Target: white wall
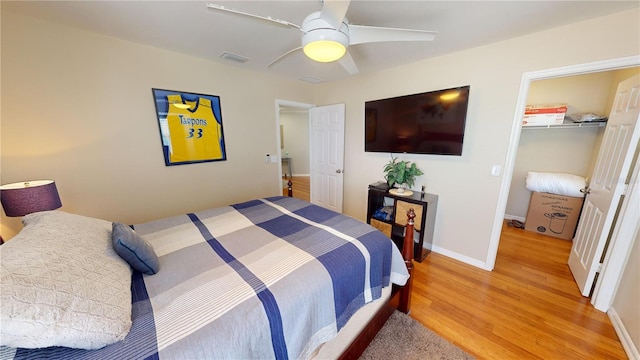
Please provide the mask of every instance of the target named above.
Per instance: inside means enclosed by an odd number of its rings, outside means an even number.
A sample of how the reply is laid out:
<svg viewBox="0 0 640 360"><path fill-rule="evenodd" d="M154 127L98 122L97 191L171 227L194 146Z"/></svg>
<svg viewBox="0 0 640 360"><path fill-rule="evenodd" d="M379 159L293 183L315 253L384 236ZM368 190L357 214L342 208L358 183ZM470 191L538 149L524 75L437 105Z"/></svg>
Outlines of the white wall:
<svg viewBox="0 0 640 360"><path fill-rule="evenodd" d="M424 155L400 155L405 159L415 161L425 174L417 179L416 186L426 185L427 192L439 194L439 200L433 250L482 267L487 259L494 217L499 210L497 203L501 179L491 176L492 165L505 165L511 130L514 123L516 102L523 73L552 68L640 54L640 34L637 21L639 14L637 10L632 10L537 33L372 74L363 74L340 81L323 84L315 102L319 104L346 103L345 186L344 212L360 219L365 219L366 191L367 185L382 178L382 168L389 158L388 154L364 153L361 139L364 134L364 101L470 84L471 88L463 154L459 157ZM537 52L531 49L545 49Z"/></svg>
<svg viewBox="0 0 640 360"><path fill-rule="evenodd" d="M312 85L276 78L264 73L250 72L179 54L70 28L12 13L5 10L2 14L2 83L1 184L48 177L56 181L65 211L127 223L137 223L158 218L280 193L277 164L265 164L265 153L276 153L278 149L274 99L283 98L310 103ZM166 167L164 162L151 88L158 88L216 95L220 97L228 161ZM21 228L20 218L6 218L3 212L1 233L6 240Z"/></svg>
<svg viewBox="0 0 640 360"><path fill-rule="evenodd" d="M382 169L390 155L363 152L364 101L470 84L471 92L463 153L460 157L425 155L400 155L417 163L426 174L418 178L415 186L426 185L426 191L440 195L433 249L483 268L487 256L501 179L490 175L492 165L504 166L522 74L526 72L640 54L639 13L636 9L370 74L363 74L339 81L316 85L292 82L199 59L65 27L2 11L2 183L41 178L55 178L60 191L64 210L131 223L280 192L276 165L264 163L264 154L277 152L274 99L320 104L346 103L346 121L344 213L364 220L365 216L367 185L383 178ZM150 88L154 87L220 95L229 161L168 167L164 166ZM19 219L2 218L2 234L7 237L20 228ZM544 46L545 52L530 51Z"/></svg>
<svg viewBox="0 0 640 360"><path fill-rule="evenodd" d="M283 125L284 141L284 149L282 149L282 154L283 158L287 154L291 158L293 175L298 176L309 176L310 172L310 167L309 118L309 114L307 109L300 109L298 110L280 110L280 117L281 125Z"/></svg>
<svg viewBox="0 0 640 360"><path fill-rule="evenodd" d="M640 312L639 308L640 300L640 231L637 231L632 249L625 269L613 302L612 306L619 317L627 333L632 344L635 348L636 354L640 351Z"/></svg>

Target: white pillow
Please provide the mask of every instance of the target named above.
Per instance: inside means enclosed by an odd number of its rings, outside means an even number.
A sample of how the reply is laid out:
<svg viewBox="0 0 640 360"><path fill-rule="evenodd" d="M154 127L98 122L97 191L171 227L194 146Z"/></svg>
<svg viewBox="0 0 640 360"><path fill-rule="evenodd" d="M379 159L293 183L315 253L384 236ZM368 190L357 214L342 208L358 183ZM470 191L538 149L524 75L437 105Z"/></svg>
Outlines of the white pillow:
<svg viewBox="0 0 640 360"><path fill-rule="evenodd" d="M86 349L97 349L126 338L131 326L131 267L116 254L111 245L111 222L58 211L47 211L26 215L23 219L24 229L0 248L0 345L13 347L34 348L57 346Z"/></svg>
<svg viewBox="0 0 640 360"><path fill-rule="evenodd" d="M573 197L584 197L585 195L580 190L586 187L586 179L581 176L571 174L544 172L538 172L528 171L525 182L527 190L534 192L543 192Z"/></svg>

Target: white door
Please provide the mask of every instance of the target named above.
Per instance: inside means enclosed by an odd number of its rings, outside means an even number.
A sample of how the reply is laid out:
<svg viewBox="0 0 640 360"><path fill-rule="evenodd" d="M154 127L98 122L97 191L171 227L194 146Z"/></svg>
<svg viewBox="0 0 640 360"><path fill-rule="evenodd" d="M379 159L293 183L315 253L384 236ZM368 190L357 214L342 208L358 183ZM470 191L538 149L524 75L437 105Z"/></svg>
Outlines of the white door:
<svg viewBox="0 0 640 360"><path fill-rule="evenodd" d="M311 141L311 176L310 180L311 192L310 200L313 203L338 212L342 212L343 198L343 175L344 153L344 139L345 105L340 103L335 105L323 106L310 109L311 129L310 143Z"/></svg>
<svg viewBox="0 0 640 360"><path fill-rule="evenodd" d="M601 257L606 244L618 205L625 190L625 182L631 166L634 153L640 137L640 128L637 124L639 119L640 107L640 74L620 83L617 92L598 156L591 182L585 191L587 193L568 262L570 268L583 296L589 296L596 274L599 270Z"/></svg>

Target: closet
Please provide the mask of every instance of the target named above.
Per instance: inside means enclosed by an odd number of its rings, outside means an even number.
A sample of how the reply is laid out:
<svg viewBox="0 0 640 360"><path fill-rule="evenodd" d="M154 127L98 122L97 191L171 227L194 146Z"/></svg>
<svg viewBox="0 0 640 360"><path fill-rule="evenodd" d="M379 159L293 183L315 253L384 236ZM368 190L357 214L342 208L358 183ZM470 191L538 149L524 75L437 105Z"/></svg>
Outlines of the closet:
<svg viewBox="0 0 640 360"><path fill-rule="evenodd" d="M522 128L505 215L506 219L514 219L524 222L527 214L531 193L525 186L527 171L567 173L589 178L593 170L606 123L573 123L566 121L566 125L562 125ZM590 113L609 115L615 93L619 82L638 73L638 68L631 68L535 81L531 83L526 104L532 105L565 103L568 107L567 114Z"/></svg>

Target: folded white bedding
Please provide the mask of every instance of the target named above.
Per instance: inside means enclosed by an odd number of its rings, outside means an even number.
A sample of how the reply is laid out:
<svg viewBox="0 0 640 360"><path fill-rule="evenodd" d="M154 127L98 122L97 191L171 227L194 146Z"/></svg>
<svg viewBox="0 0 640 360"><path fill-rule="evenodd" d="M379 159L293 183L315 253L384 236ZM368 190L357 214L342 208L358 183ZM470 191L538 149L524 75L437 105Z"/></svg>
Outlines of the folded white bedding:
<svg viewBox="0 0 640 360"><path fill-rule="evenodd" d="M561 173L539 172L530 172L527 173L526 182L526 187L529 191L550 193L560 195L575 197L584 197L584 194L579 190L586 187L586 178L577 175Z"/></svg>

